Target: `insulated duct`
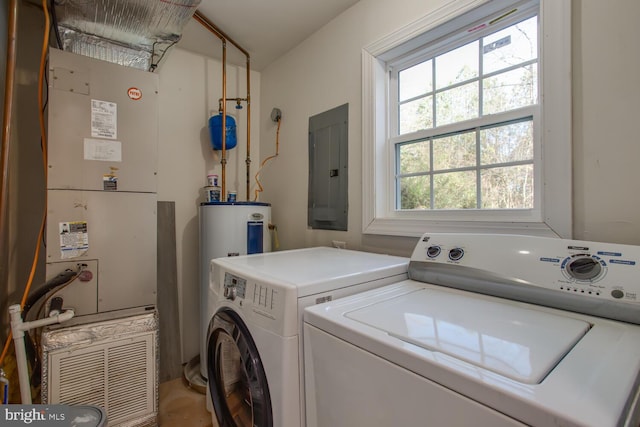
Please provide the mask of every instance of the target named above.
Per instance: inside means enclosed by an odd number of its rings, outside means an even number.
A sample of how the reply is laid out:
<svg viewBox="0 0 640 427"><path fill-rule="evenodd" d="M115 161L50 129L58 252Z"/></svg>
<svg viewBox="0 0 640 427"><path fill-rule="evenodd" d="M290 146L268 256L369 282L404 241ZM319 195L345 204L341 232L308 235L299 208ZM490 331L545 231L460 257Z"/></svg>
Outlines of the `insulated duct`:
<svg viewBox="0 0 640 427"><path fill-rule="evenodd" d="M168 48L179 41L184 27L194 14L201 0L97 0L93 1L81 0L54 0L57 22L57 27L62 43L61 49L71 52L139 69L153 71L157 66Z"/></svg>

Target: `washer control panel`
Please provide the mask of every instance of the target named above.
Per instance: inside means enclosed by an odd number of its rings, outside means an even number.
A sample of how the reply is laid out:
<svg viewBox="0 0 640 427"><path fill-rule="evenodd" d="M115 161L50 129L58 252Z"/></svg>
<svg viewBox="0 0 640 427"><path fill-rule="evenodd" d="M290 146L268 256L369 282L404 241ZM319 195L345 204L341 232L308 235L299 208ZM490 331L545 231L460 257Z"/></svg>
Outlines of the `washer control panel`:
<svg viewBox="0 0 640 427"><path fill-rule="evenodd" d="M282 289L265 282L261 282L226 271L224 271L223 281L221 287L222 297L228 304L232 304L245 312L251 312L264 318L273 320L282 315L283 306L282 301Z"/></svg>
<svg viewBox="0 0 640 427"><path fill-rule="evenodd" d="M245 298L246 292L246 286L247 282L246 279L240 277L226 272L224 277L223 294L226 299L233 301L238 297Z"/></svg>
<svg viewBox="0 0 640 427"><path fill-rule="evenodd" d="M268 313L274 310L278 301L278 290L271 286L261 283L250 283L244 278L233 274L225 271L223 289L223 295L226 300L233 301L238 300L240 306L249 302L255 310L259 310Z"/></svg>
<svg viewBox="0 0 640 427"><path fill-rule="evenodd" d="M520 283L582 296L635 304L640 308L640 246L622 245L542 237L509 235L442 233L428 233L423 235L415 249L411 259L414 263L414 268L423 268L428 270L431 263L457 266L459 271L465 267L489 274L493 277L501 277L516 284Z"/></svg>

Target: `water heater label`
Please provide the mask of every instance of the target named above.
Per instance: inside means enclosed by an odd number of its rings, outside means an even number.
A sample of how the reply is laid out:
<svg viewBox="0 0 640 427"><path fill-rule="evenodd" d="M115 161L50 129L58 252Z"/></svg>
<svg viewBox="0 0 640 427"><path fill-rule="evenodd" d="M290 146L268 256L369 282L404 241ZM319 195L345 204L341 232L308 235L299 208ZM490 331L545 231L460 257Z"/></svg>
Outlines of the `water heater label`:
<svg viewBox="0 0 640 427"><path fill-rule="evenodd" d="M88 229L86 221L72 221L70 222L60 222L59 227L60 241L61 259L66 259L75 258L84 255L88 249Z"/></svg>
<svg viewBox="0 0 640 427"><path fill-rule="evenodd" d="M112 102L91 99L91 136L113 139L117 139L117 104Z"/></svg>

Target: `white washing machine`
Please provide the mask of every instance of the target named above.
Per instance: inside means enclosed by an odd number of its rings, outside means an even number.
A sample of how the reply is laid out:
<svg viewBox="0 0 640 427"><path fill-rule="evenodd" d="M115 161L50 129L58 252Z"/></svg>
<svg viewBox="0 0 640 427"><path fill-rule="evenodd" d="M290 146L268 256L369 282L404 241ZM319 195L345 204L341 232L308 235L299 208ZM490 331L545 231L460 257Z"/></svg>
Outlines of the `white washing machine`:
<svg viewBox="0 0 640 427"><path fill-rule="evenodd" d="M412 254L408 280L306 309L304 315L304 338L307 426L481 426L638 426L640 422L639 388L640 372L640 247L558 239L500 235L425 234Z"/></svg>
<svg viewBox="0 0 640 427"><path fill-rule="evenodd" d="M221 426L238 426L283 427L304 425L304 392L302 324L303 309L308 306L328 301L406 279L409 259L400 257L324 247L313 248L215 259L211 261L209 308L208 318L206 363L208 376L207 401L213 408L212 418Z"/></svg>

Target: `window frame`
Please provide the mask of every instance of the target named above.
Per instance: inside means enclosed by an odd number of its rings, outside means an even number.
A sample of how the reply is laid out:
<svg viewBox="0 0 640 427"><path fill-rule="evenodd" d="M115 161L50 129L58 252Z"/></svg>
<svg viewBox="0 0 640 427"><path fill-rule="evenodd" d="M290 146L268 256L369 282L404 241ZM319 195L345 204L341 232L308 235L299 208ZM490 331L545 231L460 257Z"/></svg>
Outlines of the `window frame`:
<svg viewBox="0 0 640 427"><path fill-rule="evenodd" d="M539 0L539 48L538 69L539 77L538 120L534 120L534 132L540 140L541 147L533 155L537 175L536 196L540 203L528 213L515 210L403 211L395 210L395 144L390 142L389 85L388 62L421 45L427 32L447 31L453 26L462 26L460 19L473 19L474 9L482 6L483 13L477 17L523 2L509 0L463 0L449 3L411 24L363 48L362 52L363 98L363 233L404 236L421 236L425 231L484 232L555 236L571 239L572 231L571 143L571 0Z"/></svg>

